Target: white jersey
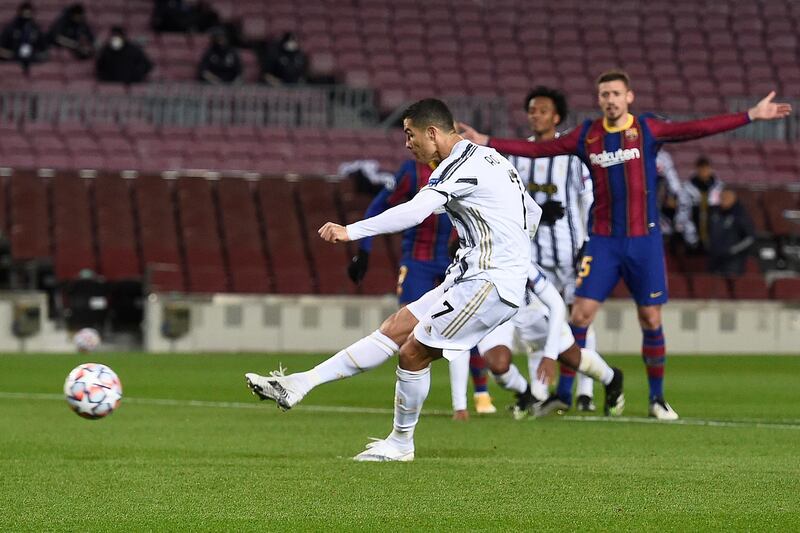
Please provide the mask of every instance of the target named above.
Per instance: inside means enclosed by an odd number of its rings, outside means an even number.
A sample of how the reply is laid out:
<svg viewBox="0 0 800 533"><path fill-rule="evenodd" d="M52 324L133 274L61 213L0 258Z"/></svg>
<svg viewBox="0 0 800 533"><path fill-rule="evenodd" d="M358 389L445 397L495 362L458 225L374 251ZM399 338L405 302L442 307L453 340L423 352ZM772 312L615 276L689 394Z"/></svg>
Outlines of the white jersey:
<svg viewBox="0 0 800 533"><path fill-rule="evenodd" d="M460 246L453 263L448 269L448 277L455 275L455 280L484 279L493 283L503 301L517 307L523 304L530 260L530 220L532 213L536 218L542 212L529 198L516 170L511 163L493 149L462 140L455 145L449 157L442 161L420 192L432 190L447 197L444 208L457 230Z"/></svg>
<svg viewBox="0 0 800 533"><path fill-rule="evenodd" d="M697 230L691 217L692 205L692 199L687 189L683 186L671 156L663 147L658 152L656 159L657 171L659 175L664 177L668 190L676 199L676 209L674 221L675 229L682 234L687 243L693 245L698 242ZM664 231L664 225L662 222L662 232L666 234L672 232L670 227L668 231Z"/></svg>
<svg viewBox="0 0 800 533"><path fill-rule="evenodd" d="M552 226L543 224L534 237L532 258L535 263L548 270L563 268L572 268L575 256L586 238L588 213L593 201L591 181L589 171L577 156L571 155L552 156L533 159L525 157L509 156L509 160L517 169L530 194L537 204L541 205L550 200L560 202L566 214Z"/></svg>

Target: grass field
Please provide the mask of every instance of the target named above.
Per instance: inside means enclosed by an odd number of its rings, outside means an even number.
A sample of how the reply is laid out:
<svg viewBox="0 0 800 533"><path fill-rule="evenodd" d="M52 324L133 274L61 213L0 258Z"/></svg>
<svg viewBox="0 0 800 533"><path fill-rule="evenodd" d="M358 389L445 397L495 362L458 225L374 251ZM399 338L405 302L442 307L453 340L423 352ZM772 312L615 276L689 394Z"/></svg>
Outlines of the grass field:
<svg viewBox="0 0 800 533"><path fill-rule="evenodd" d="M395 530L609 531L800 530L800 357L671 357L667 368L667 397L683 418L677 423L648 423L644 370L638 357L610 357L611 362L626 370L626 418L611 421L595 415L515 422L505 412L458 423L450 420L447 370L441 362L434 364L432 393L417 432L417 460L404 464L358 464L349 460L373 436L384 437L390 429L394 377L392 364L356 378L318 388L295 410L282 414L271 404L259 403L244 386L243 372L275 368L280 359L291 370L303 370L322 358L313 356L96 354L92 355L0 355L0 531L86 530L281 531L310 530L362 531ZM105 363L117 371L125 387L121 409L105 420L87 421L71 413L60 396L63 380L71 368L90 359ZM511 397L493 388L497 405L507 404Z"/></svg>

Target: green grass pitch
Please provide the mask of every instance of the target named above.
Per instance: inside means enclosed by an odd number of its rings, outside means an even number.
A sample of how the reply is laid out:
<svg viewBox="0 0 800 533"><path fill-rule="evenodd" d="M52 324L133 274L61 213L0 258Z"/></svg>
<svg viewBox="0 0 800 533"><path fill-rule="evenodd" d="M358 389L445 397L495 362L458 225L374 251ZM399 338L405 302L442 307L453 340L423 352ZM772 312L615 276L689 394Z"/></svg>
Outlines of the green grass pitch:
<svg viewBox="0 0 800 533"><path fill-rule="evenodd" d="M800 530L800 357L671 357L667 369L667 398L682 416L680 423L649 423L646 418L646 378L639 357L611 356L610 361L626 370L626 418L613 422L595 414L516 422L504 412L460 423L450 420L447 369L441 361L434 364L432 390L416 434L417 460L404 464L357 464L348 459L363 449L368 437L384 437L390 429L394 378L392 362L373 372L313 390L300 408L281 414L272 403L258 402L244 386L243 372L272 370L281 361L292 371L306 369L322 357L303 355L179 355L97 354L89 355L0 355L0 531L211 531L446 531L613 531ZM124 396L120 410L104 420L87 421L70 412L61 396L63 380L72 367L92 359L112 366L123 382ZM511 397L493 387L496 405L505 406Z"/></svg>

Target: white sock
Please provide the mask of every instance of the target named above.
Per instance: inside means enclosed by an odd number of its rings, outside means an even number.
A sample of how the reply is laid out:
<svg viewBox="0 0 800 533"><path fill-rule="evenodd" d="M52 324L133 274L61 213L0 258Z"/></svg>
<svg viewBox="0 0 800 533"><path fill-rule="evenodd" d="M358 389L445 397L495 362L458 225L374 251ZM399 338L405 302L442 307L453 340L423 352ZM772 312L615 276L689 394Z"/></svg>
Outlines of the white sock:
<svg viewBox="0 0 800 533"><path fill-rule="evenodd" d="M456 357L449 362L449 370L453 411L467 410L467 387L469 375L470 351L463 351Z"/></svg>
<svg viewBox="0 0 800 533"><path fill-rule="evenodd" d="M394 354L399 348L397 344L378 330L363 338L324 361L312 369L303 373L293 374L298 378L298 383L306 389L302 391L305 395L318 385L352 376L379 366Z"/></svg>
<svg viewBox="0 0 800 533"><path fill-rule="evenodd" d="M528 358L529 376L532 395L539 400L545 400L549 395L549 388L547 384L537 379L537 371L541 360L543 356L538 354L530 355L529 353Z"/></svg>
<svg viewBox="0 0 800 533"><path fill-rule="evenodd" d="M518 393L524 393L528 387L528 383L521 374L516 366L512 363L506 373L502 374L493 374L495 381L503 388Z"/></svg>
<svg viewBox="0 0 800 533"><path fill-rule="evenodd" d="M581 349L581 359L578 370L596 380L606 385L610 383L613 377L613 371L610 366L606 363L598 353L593 350L585 349Z"/></svg>
<svg viewBox="0 0 800 533"><path fill-rule="evenodd" d="M594 381L591 377L579 372L577 376L576 394L579 396L583 395L593 397ZM594 327L590 325L587 331L585 345L585 349L597 352L597 339Z"/></svg>
<svg viewBox="0 0 800 533"><path fill-rule="evenodd" d="M585 348L590 350L597 351L597 340L596 333L594 327L590 324L587 331L586 337Z"/></svg>
<svg viewBox="0 0 800 533"><path fill-rule="evenodd" d="M406 448L410 446L413 450L413 436L415 427L418 421L421 410L430 388L430 365L421 371L408 371L398 367L396 373L397 377L395 397L393 430L388 438L400 446Z"/></svg>
<svg viewBox="0 0 800 533"><path fill-rule="evenodd" d="M583 395L586 396L593 397L594 387L594 380L590 377L582 373L578 372L576 377L577 377L576 395L579 396Z"/></svg>

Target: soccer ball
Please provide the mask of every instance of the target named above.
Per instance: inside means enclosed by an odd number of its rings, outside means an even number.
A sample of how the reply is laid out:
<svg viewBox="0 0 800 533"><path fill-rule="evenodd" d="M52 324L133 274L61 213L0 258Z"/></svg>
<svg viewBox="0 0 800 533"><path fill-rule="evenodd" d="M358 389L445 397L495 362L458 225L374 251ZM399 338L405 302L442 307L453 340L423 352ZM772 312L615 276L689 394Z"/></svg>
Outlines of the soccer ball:
<svg viewBox="0 0 800 533"><path fill-rule="evenodd" d="M83 328L74 335L73 340L79 352L88 353L94 351L99 345L101 340L98 331L93 328Z"/></svg>
<svg viewBox="0 0 800 533"><path fill-rule="evenodd" d="M119 406L122 395L122 388L120 380L113 370L106 366L98 363L85 363L72 370L65 381L64 388L66 399L71 409L84 418L93 419L103 418L111 413Z"/></svg>

